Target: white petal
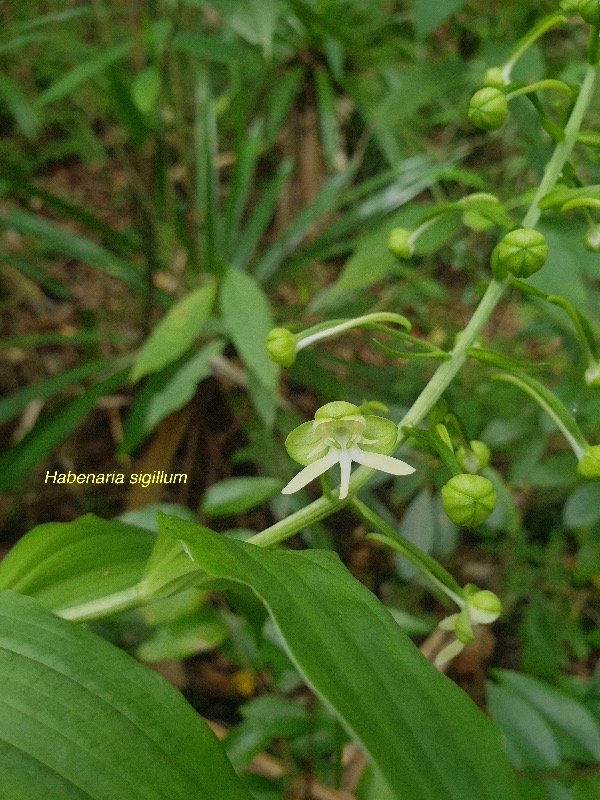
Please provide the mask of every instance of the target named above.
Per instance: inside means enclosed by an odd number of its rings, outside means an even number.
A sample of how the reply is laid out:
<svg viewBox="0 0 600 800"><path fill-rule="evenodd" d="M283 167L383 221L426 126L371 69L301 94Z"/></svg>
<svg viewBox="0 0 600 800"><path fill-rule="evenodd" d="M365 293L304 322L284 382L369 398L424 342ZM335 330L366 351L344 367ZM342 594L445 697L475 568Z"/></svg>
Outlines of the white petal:
<svg viewBox="0 0 600 800"><path fill-rule="evenodd" d="M400 460L393 457L367 451L361 449L357 446L350 448L350 453L353 461L369 467L395 475L407 475L414 472L415 468Z"/></svg>
<svg viewBox="0 0 600 800"><path fill-rule="evenodd" d="M351 450L345 449L338 450L338 458L340 466L341 476L339 499L345 499L348 495L350 475L352 459Z"/></svg>
<svg viewBox="0 0 600 800"><path fill-rule="evenodd" d="M495 621L499 617L501 612L492 612L481 610L469 605L469 615L471 622L481 624L488 624Z"/></svg>
<svg viewBox="0 0 600 800"><path fill-rule="evenodd" d="M338 451L332 447L326 455L309 465L299 472L282 490L282 494L290 494L298 491L317 477L325 472L338 461Z"/></svg>
<svg viewBox="0 0 600 800"><path fill-rule="evenodd" d="M455 627L456 620L458 619L459 614L453 614L443 619L438 623L438 627L444 630L454 631Z"/></svg>
<svg viewBox="0 0 600 800"><path fill-rule="evenodd" d="M434 661L435 665L439 667L442 666L461 652L465 645L458 640L454 640L440 651Z"/></svg>

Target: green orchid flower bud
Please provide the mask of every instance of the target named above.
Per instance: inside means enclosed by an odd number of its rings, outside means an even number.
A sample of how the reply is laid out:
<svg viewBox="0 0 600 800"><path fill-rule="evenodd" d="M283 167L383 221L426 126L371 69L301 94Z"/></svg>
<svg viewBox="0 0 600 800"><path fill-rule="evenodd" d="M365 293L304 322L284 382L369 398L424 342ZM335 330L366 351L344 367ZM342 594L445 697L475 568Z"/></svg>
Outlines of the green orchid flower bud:
<svg viewBox="0 0 600 800"><path fill-rule="evenodd" d="M484 87L489 87L497 89L503 89L505 82L503 77L502 70L498 67L494 67L487 69L484 75L483 82Z"/></svg>
<svg viewBox="0 0 600 800"><path fill-rule="evenodd" d="M600 28L600 0L563 0L560 4L561 9L568 13L577 13L588 23Z"/></svg>
<svg viewBox="0 0 600 800"><path fill-rule="evenodd" d="M464 473L453 477L442 487L441 494L444 511L455 524L462 526L474 527L483 522L494 510L496 502L496 494L490 481L482 476Z"/></svg>
<svg viewBox="0 0 600 800"><path fill-rule="evenodd" d="M490 623L496 620L500 615L502 611L502 604L499 598L492 592L488 590L479 590L468 598L468 604L470 612L470 618L473 623Z"/></svg>
<svg viewBox="0 0 600 800"><path fill-rule="evenodd" d="M486 86L475 93L470 100L468 115L470 122L475 126L481 129L489 131L499 129L504 123L508 114L508 103L504 94L499 88L492 86Z"/></svg>
<svg viewBox="0 0 600 800"><path fill-rule="evenodd" d="M465 472L474 474L482 470L489 462L491 454L490 450L486 444L479 440L471 440L467 449L464 445L459 446L457 450L457 458L461 467Z"/></svg>
<svg viewBox="0 0 600 800"><path fill-rule="evenodd" d="M508 272L519 278L525 278L529 277L539 270L545 263L548 252L548 247L544 237L539 231L531 228L518 228L506 234L494 248L491 259L492 268L496 277L503 277Z"/></svg>
<svg viewBox="0 0 600 800"><path fill-rule="evenodd" d="M390 231L387 242L388 248L392 254L404 259L408 259L412 257L414 253L414 246L410 238L413 231L403 228L395 228Z"/></svg>
<svg viewBox="0 0 600 800"><path fill-rule="evenodd" d="M271 359L282 366L288 368L295 362L296 356L296 336L288 329L279 327L271 330L267 336L266 345L268 353Z"/></svg>
<svg viewBox="0 0 600 800"><path fill-rule="evenodd" d="M583 237L584 246L591 252L600 253L600 225L591 225L586 231Z"/></svg>
<svg viewBox="0 0 600 800"><path fill-rule="evenodd" d="M577 473L582 477L593 480L600 479L600 445L595 445L587 448L580 459L577 466Z"/></svg>

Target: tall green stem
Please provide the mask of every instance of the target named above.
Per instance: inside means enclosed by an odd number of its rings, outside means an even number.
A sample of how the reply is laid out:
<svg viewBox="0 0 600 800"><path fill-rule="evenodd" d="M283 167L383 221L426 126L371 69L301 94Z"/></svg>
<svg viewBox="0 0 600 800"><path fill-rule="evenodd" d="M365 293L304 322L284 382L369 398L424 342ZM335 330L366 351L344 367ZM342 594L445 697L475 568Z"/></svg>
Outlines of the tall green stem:
<svg viewBox="0 0 600 800"><path fill-rule="evenodd" d="M508 278L500 282L493 278L468 324L462 332L450 358L440 365L399 425L400 431L407 426L416 426L427 414L463 366L468 348L472 346L496 307L508 283ZM588 65L580 91L564 131L564 139L557 144L533 199L522 222L522 227L535 227L541 214L538 204L541 198L551 190L557 181L576 142L586 110L592 98L596 76L596 67ZM349 488L349 498L342 500L322 497L252 537L249 541L260 546L269 546L285 540L309 526L342 508L357 491L364 486L373 473L372 469L360 467L353 473ZM401 433L399 444L404 440Z"/></svg>

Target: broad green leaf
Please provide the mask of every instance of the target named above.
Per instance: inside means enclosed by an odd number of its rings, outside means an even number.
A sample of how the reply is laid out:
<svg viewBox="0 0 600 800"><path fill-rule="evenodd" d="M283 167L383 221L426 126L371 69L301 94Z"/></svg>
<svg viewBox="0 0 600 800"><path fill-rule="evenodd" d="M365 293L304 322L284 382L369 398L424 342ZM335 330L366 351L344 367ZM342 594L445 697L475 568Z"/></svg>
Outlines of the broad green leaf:
<svg viewBox="0 0 600 800"><path fill-rule="evenodd" d="M221 307L225 326L231 337L239 354L253 377L264 390L256 409L266 422L271 421L274 417L279 368L268 356L266 345L267 336L274 324L267 297L252 277L239 271L230 269L226 274L221 287Z"/></svg>
<svg viewBox="0 0 600 800"><path fill-rule="evenodd" d="M109 378L99 382L87 389L83 395L68 403L59 411L48 418L42 418L20 442L7 450L0 457L0 492L16 486L22 477L34 468L36 464L52 453L55 449L85 418L100 398L114 391L124 384L127 379L128 369L114 374Z"/></svg>
<svg viewBox="0 0 600 800"><path fill-rule="evenodd" d="M237 477L225 479L209 487L204 496L201 507L202 512L214 516L228 516L247 511L259 505L268 499L283 487L284 482L276 478L257 476L259 477Z"/></svg>
<svg viewBox="0 0 600 800"><path fill-rule="evenodd" d="M600 484L596 482L577 487L568 497L563 510L563 519L565 526L571 528L584 527L592 525L600 520Z"/></svg>
<svg viewBox="0 0 600 800"><path fill-rule="evenodd" d="M438 2L433 3L428 0L415 0L414 7L414 21L415 31L418 38L422 38L432 31L447 19L465 4L467 0L438 0Z"/></svg>
<svg viewBox="0 0 600 800"><path fill-rule="evenodd" d="M0 218L0 228L7 230L13 229L22 234L33 236L44 246L55 252L59 252L97 268L110 275L122 279L137 289L143 290L146 284L144 276L138 265L129 262L111 252L95 242L78 234L73 233L53 222L33 213L13 207L6 210Z"/></svg>
<svg viewBox="0 0 600 800"><path fill-rule="evenodd" d="M134 382L151 373L157 372L180 357L191 345L201 332L211 312L216 292L216 284L212 279L209 283L190 292L170 309L153 330L139 352L131 374L131 381Z"/></svg>
<svg viewBox="0 0 600 800"><path fill-rule="evenodd" d="M600 762L600 726L585 706L573 697L528 675L508 670L497 670L495 673L504 687L513 691L540 713L553 727L574 740L593 758Z"/></svg>
<svg viewBox="0 0 600 800"><path fill-rule="evenodd" d="M508 688L488 682L487 687L488 707L493 718L503 730L506 740L509 756L516 769L531 768L556 767L560 762L560 755L557 741L551 729L540 713Z"/></svg>
<svg viewBox="0 0 600 800"><path fill-rule="evenodd" d="M83 628L59 619L30 599L11 592L0 593L0 678L2 685L0 724L0 756L3 797L12 800L165 800L189 800L196 797L205 800L252 800L239 781L211 730L175 689L120 650Z"/></svg>
<svg viewBox="0 0 600 800"><path fill-rule="evenodd" d="M33 399L48 399L65 387L78 382L106 366L107 361L93 361L78 366L61 373L39 381L17 391L0 401L0 424L5 422L21 412Z"/></svg>
<svg viewBox="0 0 600 800"><path fill-rule="evenodd" d="M89 513L73 522L54 522L38 525L18 541L0 563L0 589L10 589L33 597L42 605L58 613L73 606L94 601L130 588L139 582L155 542L155 536L149 531L115 520L104 520Z"/></svg>
<svg viewBox="0 0 600 800"><path fill-rule="evenodd" d="M278 18L278 13L281 7L277 0L245 0L244 4L236 2L231 11L227 11L227 24L248 42L261 47L263 56L267 60L272 59L273 49L273 40Z"/></svg>
<svg viewBox="0 0 600 800"><path fill-rule="evenodd" d="M152 65L147 67L138 74L134 80L132 86L132 98L139 111L144 114L148 114L155 106L160 90L160 71L156 66Z"/></svg>
<svg viewBox="0 0 600 800"><path fill-rule="evenodd" d="M184 407L193 397L200 383L212 374L211 359L224 349L224 341L216 340L207 344L196 353L184 360L171 365L149 377L144 386L137 392L124 425L123 439L120 445L120 451L130 453L139 446L159 422L171 413Z"/></svg>
<svg viewBox="0 0 600 800"><path fill-rule="evenodd" d="M466 797L482 800L515 799L514 781L497 730L469 698L425 659L372 594L349 574L336 555L326 551L263 550L254 545L221 537L204 528L161 516L161 531L179 541L198 567L215 578L249 586L264 601L285 641L289 655L310 686L332 707L380 770L398 798L417 800L462 800Z"/></svg>
<svg viewBox="0 0 600 800"><path fill-rule="evenodd" d="M50 103L63 98L74 91L82 82L106 69L111 64L119 60L129 53L132 47L132 43L124 43L111 48L89 60L79 64L57 81L38 97L36 101L36 107L42 107Z"/></svg>

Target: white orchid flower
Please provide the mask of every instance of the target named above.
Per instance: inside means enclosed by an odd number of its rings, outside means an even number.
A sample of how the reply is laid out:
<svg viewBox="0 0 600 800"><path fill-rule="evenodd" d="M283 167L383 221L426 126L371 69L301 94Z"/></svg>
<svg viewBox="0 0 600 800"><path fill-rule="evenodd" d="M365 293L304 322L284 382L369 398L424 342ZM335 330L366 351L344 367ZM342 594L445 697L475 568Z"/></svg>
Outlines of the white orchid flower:
<svg viewBox="0 0 600 800"><path fill-rule="evenodd" d="M282 494L290 494L299 490L339 462L341 477L339 498L344 499L348 496L350 475L352 462L395 475L408 475L415 471L409 464L385 454L394 449L397 439L397 426L389 420L375 415L362 415L358 407L350 403L338 401L326 405L317 410L314 421L303 424L290 433L285 442L286 449L292 458L305 466L282 490Z"/></svg>

